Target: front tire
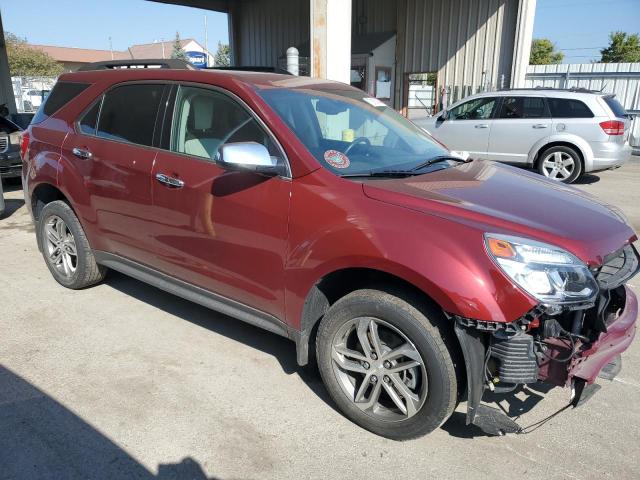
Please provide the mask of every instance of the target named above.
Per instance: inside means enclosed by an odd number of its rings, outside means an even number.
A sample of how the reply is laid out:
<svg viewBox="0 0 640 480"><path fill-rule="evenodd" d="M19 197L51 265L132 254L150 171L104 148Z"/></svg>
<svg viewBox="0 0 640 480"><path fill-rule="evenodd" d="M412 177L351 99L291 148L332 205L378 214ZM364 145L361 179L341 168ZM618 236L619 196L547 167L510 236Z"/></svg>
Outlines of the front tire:
<svg viewBox="0 0 640 480"><path fill-rule="evenodd" d="M88 241L77 217L69 205L63 201L55 201L45 205L40 213L36 231L37 239L47 266L58 283L70 289L81 289L99 282L103 279L107 271L106 267L97 265Z"/></svg>
<svg viewBox="0 0 640 480"><path fill-rule="evenodd" d="M332 305L319 326L316 346L319 369L325 385L331 396L342 412L355 423L376 434L396 440L404 440L418 437L431 432L447 420L456 406L458 389L455 366L447 336L441 328L445 328L443 314L436 309L421 303L407 300L383 291L366 289L352 292Z"/></svg>
<svg viewBox="0 0 640 480"><path fill-rule="evenodd" d="M570 184L576 181L583 174L583 167L582 162L578 153L575 149L565 146L556 146L547 149L540 154L540 159L538 163L538 172L551 180L559 181L563 183Z"/></svg>

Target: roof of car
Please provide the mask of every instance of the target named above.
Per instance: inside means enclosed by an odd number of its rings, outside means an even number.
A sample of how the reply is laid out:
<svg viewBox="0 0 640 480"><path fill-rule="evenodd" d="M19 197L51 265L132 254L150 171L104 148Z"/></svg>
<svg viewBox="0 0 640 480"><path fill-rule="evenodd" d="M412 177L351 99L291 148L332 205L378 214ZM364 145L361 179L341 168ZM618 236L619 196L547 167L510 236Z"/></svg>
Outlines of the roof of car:
<svg viewBox="0 0 640 480"><path fill-rule="evenodd" d="M162 68L109 68L96 70L85 69L78 71L61 75L59 80L63 81L95 83L107 79L112 83L141 80L151 80L186 81L213 84L233 80L255 89L282 88L313 88L338 89L353 89L350 85L329 80L260 71L221 69L184 69Z"/></svg>
<svg viewBox="0 0 640 480"><path fill-rule="evenodd" d="M484 92L473 95L474 97L487 96L498 96L521 95L535 95L548 96L550 95L562 97L570 97L582 94L604 96L611 95L598 91L590 90L582 88L571 88L567 89L547 88L537 87L535 88L528 88L506 89Z"/></svg>

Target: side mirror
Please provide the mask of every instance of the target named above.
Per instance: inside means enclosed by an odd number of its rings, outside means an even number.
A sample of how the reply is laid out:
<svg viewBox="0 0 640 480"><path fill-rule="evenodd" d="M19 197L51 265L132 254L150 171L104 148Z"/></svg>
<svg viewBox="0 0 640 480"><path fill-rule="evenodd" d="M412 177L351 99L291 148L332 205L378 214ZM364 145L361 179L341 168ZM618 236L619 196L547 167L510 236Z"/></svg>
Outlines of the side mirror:
<svg viewBox="0 0 640 480"><path fill-rule="evenodd" d="M282 173L277 163L277 159L271 156L265 146L256 142L237 142L223 145L220 149L216 161L219 166L227 170L242 171L249 171L268 176L276 176Z"/></svg>
<svg viewBox="0 0 640 480"><path fill-rule="evenodd" d="M449 111L446 109L444 109L438 118L439 121L444 121L448 119L449 117Z"/></svg>

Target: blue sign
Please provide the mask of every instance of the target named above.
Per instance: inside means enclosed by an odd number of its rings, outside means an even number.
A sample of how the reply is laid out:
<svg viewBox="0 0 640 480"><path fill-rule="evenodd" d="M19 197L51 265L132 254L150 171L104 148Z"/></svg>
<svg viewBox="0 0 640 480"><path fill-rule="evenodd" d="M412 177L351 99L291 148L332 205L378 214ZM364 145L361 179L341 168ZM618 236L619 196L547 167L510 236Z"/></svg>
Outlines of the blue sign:
<svg viewBox="0 0 640 480"><path fill-rule="evenodd" d="M206 53L197 51L186 51L186 55L189 60L195 67L200 68L207 68L207 57Z"/></svg>

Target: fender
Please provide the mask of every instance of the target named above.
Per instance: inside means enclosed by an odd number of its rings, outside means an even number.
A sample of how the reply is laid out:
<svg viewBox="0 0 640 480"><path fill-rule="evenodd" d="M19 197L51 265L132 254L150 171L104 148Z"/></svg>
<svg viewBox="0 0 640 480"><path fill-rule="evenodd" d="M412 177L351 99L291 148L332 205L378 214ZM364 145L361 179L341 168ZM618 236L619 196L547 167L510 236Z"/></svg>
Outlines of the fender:
<svg viewBox="0 0 640 480"><path fill-rule="evenodd" d="M592 169L594 155L589 143L577 135L563 132L562 134L553 134L540 140L533 145L529 152L528 156L527 163L533 166L537 159L538 154L545 149L547 145L558 142L571 144L581 152L584 162L585 173Z"/></svg>

